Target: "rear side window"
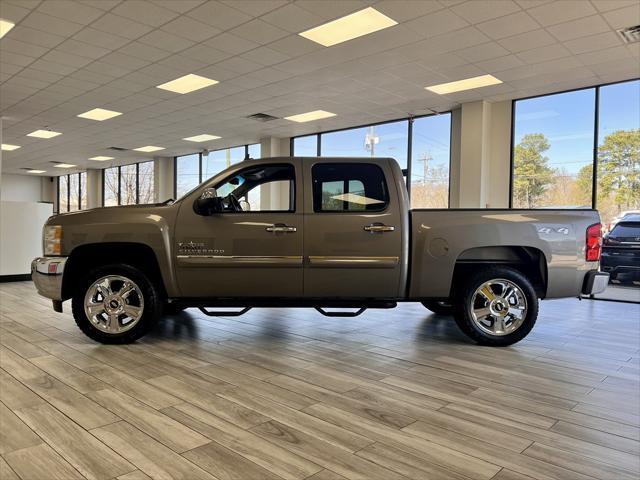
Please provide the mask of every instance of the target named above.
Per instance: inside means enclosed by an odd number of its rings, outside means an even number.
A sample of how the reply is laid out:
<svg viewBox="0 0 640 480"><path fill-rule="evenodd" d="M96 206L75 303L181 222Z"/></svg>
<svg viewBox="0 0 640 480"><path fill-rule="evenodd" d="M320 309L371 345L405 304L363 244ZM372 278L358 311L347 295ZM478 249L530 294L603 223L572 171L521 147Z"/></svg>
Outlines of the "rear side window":
<svg viewBox="0 0 640 480"><path fill-rule="evenodd" d="M378 165L361 163L325 163L312 166L313 196L314 212L336 212L381 211L385 209L389 202L388 191L383 171Z"/></svg>
<svg viewBox="0 0 640 480"><path fill-rule="evenodd" d="M616 237L640 237L640 222L620 222L611 231L610 235Z"/></svg>

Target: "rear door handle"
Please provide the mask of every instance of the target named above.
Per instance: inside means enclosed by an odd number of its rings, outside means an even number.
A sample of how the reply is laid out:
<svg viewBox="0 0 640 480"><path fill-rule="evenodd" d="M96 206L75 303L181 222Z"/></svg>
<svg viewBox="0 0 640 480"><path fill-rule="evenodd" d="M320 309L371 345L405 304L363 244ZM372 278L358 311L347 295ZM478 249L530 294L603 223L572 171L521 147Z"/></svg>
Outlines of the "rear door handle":
<svg viewBox="0 0 640 480"><path fill-rule="evenodd" d="M381 224L370 224L372 225L365 226L364 229L365 231L373 233L380 233L391 232L395 231L395 227L393 226L389 226Z"/></svg>
<svg viewBox="0 0 640 480"><path fill-rule="evenodd" d="M288 226L285 224L278 223L267 227L264 229L268 232L277 233L293 233L297 231L297 228L293 226Z"/></svg>

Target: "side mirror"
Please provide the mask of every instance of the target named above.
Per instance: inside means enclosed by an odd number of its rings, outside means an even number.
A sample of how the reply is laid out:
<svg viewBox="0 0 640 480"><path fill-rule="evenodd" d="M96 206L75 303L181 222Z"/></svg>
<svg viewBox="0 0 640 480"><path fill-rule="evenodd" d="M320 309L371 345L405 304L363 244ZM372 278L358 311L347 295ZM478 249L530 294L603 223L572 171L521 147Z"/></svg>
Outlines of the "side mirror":
<svg viewBox="0 0 640 480"><path fill-rule="evenodd" d="M215 188L210 187L204 189L198 199L194 203L194 210L197 214L206 216L223 211L222 199L217 196L217 192Z"/></svg>
<svg viewBox="0 0 640 480"><path fill-rule="evenodd" d="M239 200L240 206L243 212L249 212L251 207L250 206L249 202L245 200Z"/></svg>

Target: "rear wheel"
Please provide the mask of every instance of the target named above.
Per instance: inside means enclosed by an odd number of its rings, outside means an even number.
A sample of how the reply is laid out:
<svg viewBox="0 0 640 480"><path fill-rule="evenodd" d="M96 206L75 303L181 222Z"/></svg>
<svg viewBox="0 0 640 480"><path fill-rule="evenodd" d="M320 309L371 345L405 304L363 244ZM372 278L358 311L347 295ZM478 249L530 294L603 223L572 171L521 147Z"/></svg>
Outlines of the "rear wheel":
<svg viewBox="0 0 640 480"><path fill-rule="evenodd" d="M97 267L90 271L77 287L72 300L72 311L77 325L87 336L101 343L114 344L130 343L147 333L157 319L161 310L161 305L156 287L144 273L132 266L123 264L116 264Z"/></svg>
<svg viewBox="0 0 640 480"><path fill-rule="evenodd" d="M538 311L538 297L533 287L527 278L517 270L504 266L494 266L479 271L470 277L460 291L456 307L456 322L463 332L479 344L491 346L505 346L513 344L524 338L531 330L536 322Z"/></svg>
<svg viewBox="0 0 640 480"><path fill-rule="evenodd" d="M427 300L422 302L421 302L423 306L432 312L438 315L450 315L454 313L454 308L452 304L448 302L444 301Z"/></svg>

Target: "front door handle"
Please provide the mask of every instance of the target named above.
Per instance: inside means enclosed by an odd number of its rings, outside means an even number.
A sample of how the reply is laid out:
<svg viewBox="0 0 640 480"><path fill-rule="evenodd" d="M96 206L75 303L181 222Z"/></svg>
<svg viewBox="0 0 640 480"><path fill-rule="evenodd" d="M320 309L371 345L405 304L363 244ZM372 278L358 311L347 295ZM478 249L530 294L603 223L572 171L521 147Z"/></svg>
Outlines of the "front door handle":
<svg viewBox="0 0 640 480"><path fill-rule="evenodd" d="M391 232L395 231L395 227L393 226L389 226L382 224L370 224L372 225L365 226L364 229L365 231L373 233L380 233Z"/></svg>
<svg viewBox="0 0 640 480"><path fill-rule="evenodd" d="M297 228L293 226L287 226L286 224L278 223L273 225L272 225L265 228L266 232L279 233L293 233L297 231Z"/></svg>

